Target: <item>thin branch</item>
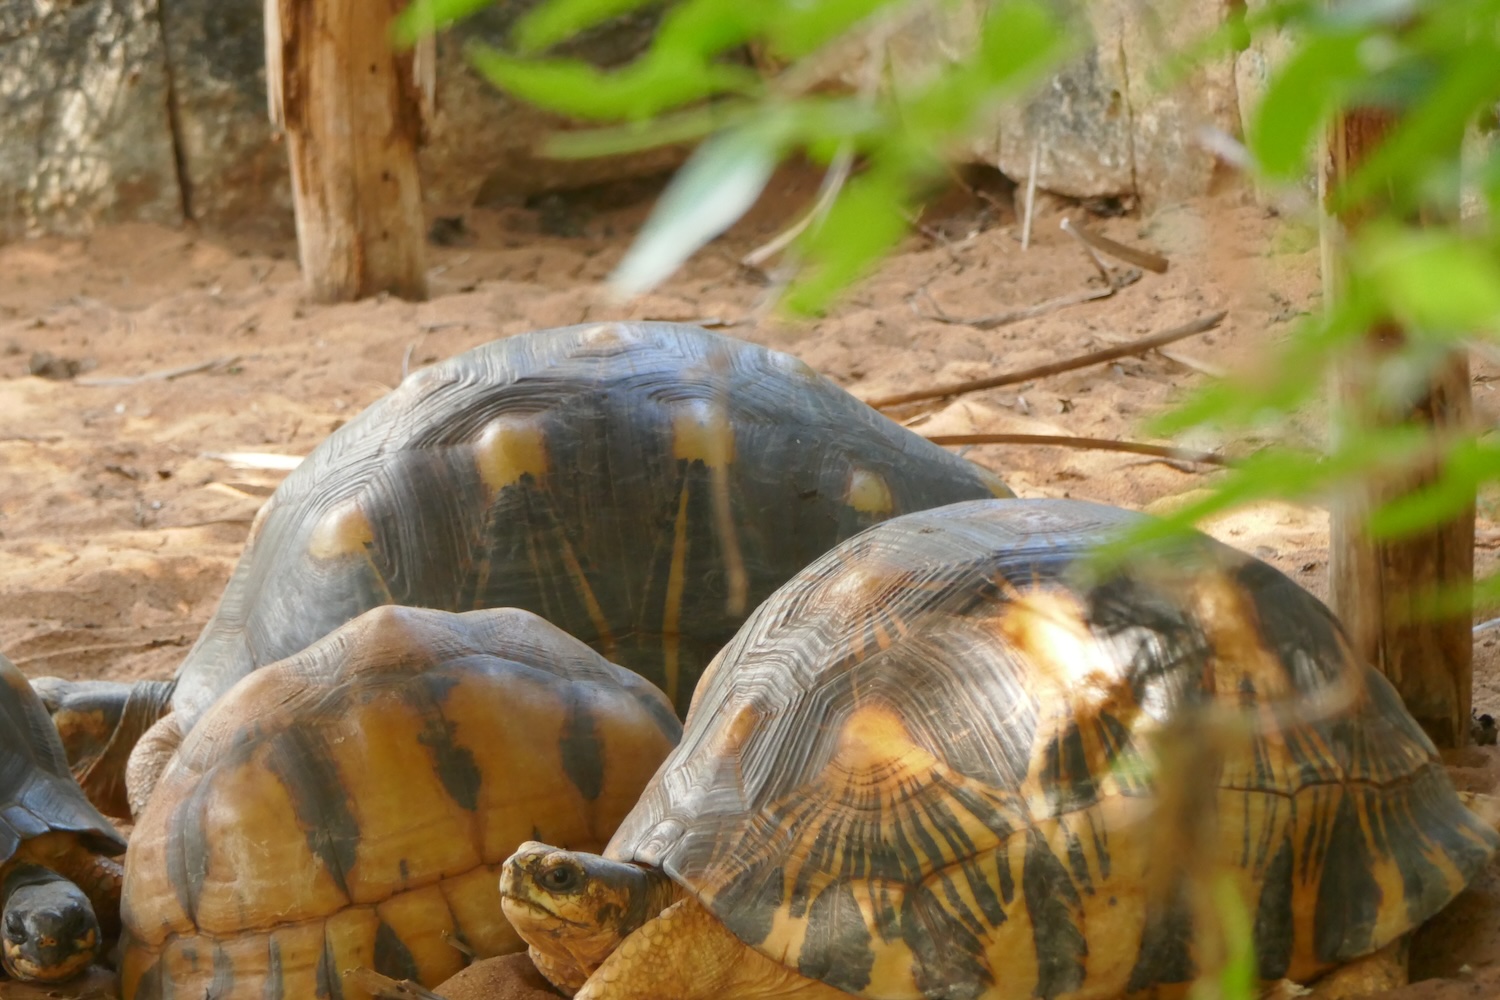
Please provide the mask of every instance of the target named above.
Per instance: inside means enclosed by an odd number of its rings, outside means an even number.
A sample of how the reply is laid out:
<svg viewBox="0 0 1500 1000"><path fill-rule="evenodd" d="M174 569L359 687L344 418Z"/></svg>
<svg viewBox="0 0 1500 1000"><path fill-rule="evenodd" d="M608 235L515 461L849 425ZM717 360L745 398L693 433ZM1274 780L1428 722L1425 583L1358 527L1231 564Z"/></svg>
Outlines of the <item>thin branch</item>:
<svg viewBox="0 0 1500 1000"><path fill-rule="evenodd" d="M1040 316L1072 306L1111 297L1120 290L1133 284L1141 278L1141 271L1131 270L1109 280L1105 287L1091 289L1052 299L1032 305L982 317L968 319L950 316L936 302L924 287L921 293L932 303L934 311L930 313L915 312L921 318L952 325L964 325L979 330L990 330Z"/></svg>
<svg viewBox="0 0 1500 1000"><path fill-rule="evenodd" d="M759 268L764 262L784 249L813 224L823 220L847 180L853 165L854 153L852 144L846 142L838 150L824 178L812 208L800 219L773 239L746 254L739 262L746 267Z"/></svg>
<svg viewBox="0 0 1500 1000"><path fill-rule="evenodd" d="M1065 218L1060 224L1062 229L1090 247L1133 265L1158 273L1166 273L1169 268L1169 260L1161 255L1123 244L1076 224Z"/></svg>
<svg viewBox="0 0 1500 1000"><path fill-rule="evenodd" d="M1079 449L1113 451L1145 455L1158 458L1225 467L1231 462L1217 454L1139 442L1075 436L1010 433L982 433L971 434L931 435L926 439L938 445L967 445L998 444L1061 447Z"/></svg>
<svg viewBox="0 0 1500 1000"><path fill-rule="evenodd" d="M870 400L867 404L878 409L922 400L935 399L1024 382L1146 352L1155 348L1216 328L1227 316L1227 312L1220 311L1148 337L1081 356L1006 374L929 388Z"/></svg>
<svg viewBox="0 0 1500 1000"><path fill-rule="evenodd" d="M1024 213L1021 243L1023 252L1029 249L1035 203L1036 184L1040 166L1041 143L1036 143L1033 147L1024 200Z"/></svg>
<svg viewBox="0 0 1500 1000"><path fill-rule="evenodd" d="M384 1000L444 1000L441 996L410 980L397 981L367 967L358 967L345 972L344 976L345 980L363 989L374 997Z"/></svg>
<svg viewBox="0 0 1500 1000"><path fill-rule="evenodd" d="M73 379L75 385L96 387L105 386L121 386L132 385L150 381L162 381L171 380L187 375L230 367L241 359L241 355L232 355L184 366L160 370L136 376L87 378Z"/></svg>
<svg viewBox="0 0 1500 1000"><path fill-rule="evenodd" d="M1106 283L1113 284L1110 268L1090 242L1082 238L1079 231L1071 226L1068 219L1064 218L1060 224L1060 228L1074 238Z"/></svg>

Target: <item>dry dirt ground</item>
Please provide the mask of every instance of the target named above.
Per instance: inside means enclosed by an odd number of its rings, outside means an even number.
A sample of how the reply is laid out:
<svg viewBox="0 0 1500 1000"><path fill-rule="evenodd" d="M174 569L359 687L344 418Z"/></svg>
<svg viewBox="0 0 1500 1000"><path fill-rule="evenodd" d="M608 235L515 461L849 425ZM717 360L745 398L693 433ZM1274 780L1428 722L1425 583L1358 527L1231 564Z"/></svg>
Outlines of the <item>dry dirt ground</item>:
<svg viewBox="0 0 1500 1000"><path fill-rule="evenodd" d="M1159 352L1000 389L890 411L920 433L1023 432L1138 439L1142 423L1214 369L1241 370L1320 297L1315 236L1236 191L1147 218L1092 216L1078 205L1042 204L1025 252L1008 190L991 184L983 198L957 188L923 215L921 232L825 319L800 326L765 316L768 274L741 265L740 258L791 222L812 193L817 179L793 170L781 176L750 218L702 253L657 293L623 305L612 302L602 283L645 213L646 203L602 195L470 214L430 249L432 299L419 305L385 298L332 307L309 304L299 286L294 247L137 225L105 229L86 241L45 239L0 247L0 649L30 674L130 679L168 676L211 612L256 511L282 474L224 460L237 451L300 456L415 368L489 340L529 329L603 319L640 318L723 323L727 333L790 350L863 398L1020 369L1118 344L1226 309L1221 327ZM1043 447L978 446L969 457L999 472L1022 496L1073 496L1150 509L1212 484L1213 469L1124 454ZM1446 977L1398 993L1430 1000L1500 995L1500 875L1494 869L1416 944L1414 967L1420 975ZM1320 596L1326 592L1327 516L1318 506L1259 505L1204 526L1212 533L1279 566ZM1148 273L1113 296L987 330L933 316L975 320L1101 287L1096 267L1059 224L1065 216L1170 258L1167 274ZM1500 689L1490 636L1478 649L1478 703L1494 709ZM1484 419L1494 420L1493 366L1477 365L1475 396ZM1481 516L1479 556L1486 567L1500 528ZM1204 440L1183 442L1201 448L1245 443Z"/></svg>

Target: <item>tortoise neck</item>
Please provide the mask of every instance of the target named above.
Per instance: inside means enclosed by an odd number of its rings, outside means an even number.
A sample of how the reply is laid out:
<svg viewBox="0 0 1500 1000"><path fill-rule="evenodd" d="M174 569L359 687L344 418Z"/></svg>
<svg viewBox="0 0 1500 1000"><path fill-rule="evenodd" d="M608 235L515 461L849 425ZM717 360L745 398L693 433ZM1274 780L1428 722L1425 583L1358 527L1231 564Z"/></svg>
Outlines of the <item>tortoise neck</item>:
<svg viewBox="0 0 1500 1000"><path fill-rule="evenodd" d="M621 863L624 870L629 872L630 880L635 883L629 893L630 906L619 930L619 937L623 938L649 920L653 919L673 903L684 896L684 889L660 870L627 863Z"/></svg>

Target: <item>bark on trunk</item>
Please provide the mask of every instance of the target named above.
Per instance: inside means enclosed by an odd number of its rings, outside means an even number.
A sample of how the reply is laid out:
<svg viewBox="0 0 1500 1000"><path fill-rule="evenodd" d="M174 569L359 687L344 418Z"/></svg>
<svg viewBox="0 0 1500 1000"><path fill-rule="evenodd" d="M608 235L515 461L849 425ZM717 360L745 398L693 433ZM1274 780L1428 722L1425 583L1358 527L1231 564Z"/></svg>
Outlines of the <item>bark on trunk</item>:
<svg viewBox="0 0 1500 1000"><path fill-rule="evenodd" d="M1369 510L1433 481L1439 472L1435 465L1400 478L1366 483L1336 504L1332 513L1330 547L1330 593L1332 606L1351 633L1357 651L1392 681L1412 714L1438 746L1452 748L1468 743L1472 693L1472 621L1467 611L1438 618L1424 603L1436 593L1470 587L1473 573L1474 505L1448 522L1396 540L1374 541L1363 530ZM1376 404L1369 363L1405 344L1405 332L1394 322L1381 322L1368 332L1363 351L1338 373L1336 391L1344 404L1375 424L1426 423L1436 435L1468 427L1472 410L1468 354L1457 351L1438 368L1420 397L1398 408ZM1395 121L1389 113L1364 110L1349 113L1333 124L1323 171L1325 193L1376 147ZM1325 283L1333 295L1339 280L1339 232L1357 229L1369 205L1326 220L1323 244Z"/></svg>
<svg viewBox="0 0 1500 1000"><path fill-rule="evenodd" d="M404 4L399 0L266 0L267 80L272 119L283 126L289 152L301 268L311 296L322 301L345 301L384 292L419 301L427 295L423 216L416 156L423 128L419 92L413 77L412 52L395 52L389 39L389 20Z"/></svg>

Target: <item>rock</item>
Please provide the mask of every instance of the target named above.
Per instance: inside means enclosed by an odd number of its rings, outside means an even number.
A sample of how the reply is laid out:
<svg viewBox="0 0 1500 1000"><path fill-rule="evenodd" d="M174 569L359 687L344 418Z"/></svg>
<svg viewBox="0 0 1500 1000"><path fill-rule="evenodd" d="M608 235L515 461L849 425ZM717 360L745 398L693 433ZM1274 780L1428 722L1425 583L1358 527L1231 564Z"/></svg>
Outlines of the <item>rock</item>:
<svg viewBox="0 0 1500 1000"><path fill-rule="evenodd" d="M98 222L131 219L177 223L187 214L208 229L253 225L285 236L294 231L287 154L267 112L263 0L89 0L68 4L15 0L0 4L0 115L6 123L5 143L0 144L0 238L45 232L82 233ZM427 143L420 156L425 198L437 214L459 213L481 194L495 202L612 179L654 174L682 162L683 149L654 150L604 160L558 161L536 155L541 139L565 122L500 93L469 66L462 49L473 39L502 43L513 23L539 0L501 0L440 36L438 45L436 110L426 123ZM646 50L655 25L654 15L630 14L594 29L560 50L604 66L621 64Z"/></svg>
<svg viewBox="0 0 1500 1000"><path fill-rule="evenodd" d="M1032 170L1033 151L1041 147L1036 160L1038 189L1076 198L1095 198L1136 194L1135 166L1124 62L1117 46L1103 45L1089 48L1076 61L1046 81L1026 105L1007 108L998 118L992 141L977 143L972 151L979 157L988 153L1001 170L1024 188Z"/></svg>
<svg viewBox="0 0 1500 1000"><path fill-rule="evenodd" d="M0 121L5 122L0 158L0 239L45 232L81 234L100 222L133 219L176 224L182 217L168 114L168 84L155 0L89 0L73 3L46 3L41 0L14 0L0 5Z"/></svg>
<svg viewBox="0 0 1500 1000"><path fill-rule="evenodd" d="M1078 29L1089 31L1095 41L1044 82L1027 101L1000 109L989 132L955 152L959 158L994 166L1023 187L1030 174L1035 150L1038 188L1076 199L1134 199L1149 209L1207 193L1217 170L1216 159L1198 142L1197 133L1204 125L1239 132L1239 105L1231 62L1208 65L1171 90L1159 90L1154 81L1155 57L1209 33L1221 22L1226 8L1217 4L1185 4L1171 0L1101 0L1086 6L1088 23ZM963 0L934 8L930 15L915 19L889 39L871 34L860 47L847 47L831 58L823 77L846 87L856 87L875 45L887 48L893 76L904 89L919 86L935 68L965 52L977 36L984 0Z"/></svg>
<svg viewBox="0 0 1500 1000"><path fill-rule="evenodd" d="M1176 2L1165 0L1143 5L1135 0L1102 0L1089 8L1094 20L1096 37L1129 53L1126 99L1130 112L1137 196L1146 210L1209 193L1217 168L1217 160L1201 143L1197 134L1207 126L1235 135L1239 129L1239 112L1232 65L1229 60L1203 65L1178 84L1163 91L1153 79L1164 58L1213 33L1222 23L1229 5Z"/></svg>
<svg viewBox="0 0 1500 1000"><path fill-rule="evenodd" d="M427 124L427 141L420 155L427 202L456 211L468 205L518 201L530 195L658 173L681 163L686 151L674 147L600 159L560 160L538 156L538 148L549 133L569 126L565 120L537 109L504 94L477 73L463 56L463 47L474 41L503 46L513 24L539 0L497 0L439 37L436 111ZM558 47L557 54L583 59L601 68L625 64L649 48L657 16L637 13L616 18Z"/></svg>
<svg viewBox="0 0 1500 1000"><path fill-rule="evenodd" d="M210 228L255 223L273 234L290 235L294 229L287 152L271 126L266 95L264 17L262 0L159 0L175 100L175 117L184 173L185 200L193 217Z"/></svg>
<svg viewBox="0 0 1500 1000"><path fill-rule="evenodd" d="M1238 132L1238 103L1230 64L1206 65L1181 85L1163 91L1152 79L1158 56L1211 32L1222 19L1224 8L1213 4L1138 3L1133 0L1104 0L1087 6L1094 43L1053 77L1022 107L1001 115L998 132L999 167L1022 184L1029 174L1033 148L1041 143L1037 186L1076 198L1134 197L1148 210L1208 192L1216 169L1216 160L1196 139L1203 126Z"/></svg>

